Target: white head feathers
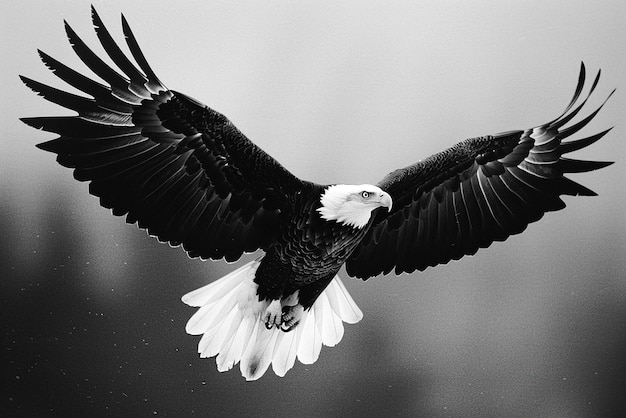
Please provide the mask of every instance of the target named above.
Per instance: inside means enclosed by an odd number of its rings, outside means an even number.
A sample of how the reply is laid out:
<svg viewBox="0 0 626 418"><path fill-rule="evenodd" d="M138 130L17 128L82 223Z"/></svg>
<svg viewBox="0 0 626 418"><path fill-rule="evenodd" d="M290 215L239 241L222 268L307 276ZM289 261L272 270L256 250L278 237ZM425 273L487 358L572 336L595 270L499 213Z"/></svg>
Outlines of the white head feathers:
<svg viewBox="0 0 626 418"><path fill-rule="evenodd" d="M369 221L373 210L382 206L386 207L391 211L392 201L390 195L376 186L366 184L362 185L343 185L337 185L329 186L322 195L320 199L322 206L317 209L323 219L330 221L335 221L356 228L363 228Z"/></svg>

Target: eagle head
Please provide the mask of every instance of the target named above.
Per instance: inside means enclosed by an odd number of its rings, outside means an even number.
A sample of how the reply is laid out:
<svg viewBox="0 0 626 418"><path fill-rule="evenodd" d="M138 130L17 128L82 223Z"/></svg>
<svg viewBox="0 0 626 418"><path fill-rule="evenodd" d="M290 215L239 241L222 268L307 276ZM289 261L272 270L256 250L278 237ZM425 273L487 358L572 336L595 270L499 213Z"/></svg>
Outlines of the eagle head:
<svg viewBox="0 0 626 418"><path fill-rule="evenodd" d="M363 228L369 221L373 210L379 207L385 207L390 211L392 207L392 199L390 195L378 187L373 185L347 185L342 184L338 185L332 185L325 189L321 196L321 206L317 209L322 219L329 221L335 221L356 228Z"/></svg>

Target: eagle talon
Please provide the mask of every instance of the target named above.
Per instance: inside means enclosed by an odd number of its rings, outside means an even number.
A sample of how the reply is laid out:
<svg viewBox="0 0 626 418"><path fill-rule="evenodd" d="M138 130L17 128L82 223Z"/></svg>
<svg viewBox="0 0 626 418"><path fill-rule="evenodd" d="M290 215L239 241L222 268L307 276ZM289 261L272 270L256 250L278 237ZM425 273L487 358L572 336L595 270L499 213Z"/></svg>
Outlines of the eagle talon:
<svg viewBox="0 0 626 418"><path fill-rule="evenodd" d="M282 317L282 312L280 300L273 300L266 309L266 310L263 316L263 321L265 325L266 329L271 330L275 326L280 327L283 322Z"/></svg>
<svg viewBox="0 0 626 418"><path fill-rule="evenodd" d="M295 304L297 305L283 307L282 322L281 331L288 332L294 329L299 323L302 317L304 311L304 307L299 304Z"/></svg>
<svg viewBox="0 0 626 418"><path fill-rule="evenodd" d="M293 331L298 324L299 322L295 324L294 325L289 327L285 327L283 323L283 325L281 325L280 330L286 333Z"/></svg>

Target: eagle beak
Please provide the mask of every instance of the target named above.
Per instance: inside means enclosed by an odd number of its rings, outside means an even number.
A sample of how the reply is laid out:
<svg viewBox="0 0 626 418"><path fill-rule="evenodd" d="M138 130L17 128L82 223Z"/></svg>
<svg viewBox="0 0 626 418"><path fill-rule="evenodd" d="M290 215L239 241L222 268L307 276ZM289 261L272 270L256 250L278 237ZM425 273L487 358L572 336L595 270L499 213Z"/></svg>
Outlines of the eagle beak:
<svg viewBox="0 0 626 418"><path fill-rule="evenodd" d="M380 206L388 208L388 212L390 212L393 204L391 196L387 193L386 192L382 192L380 196Z"/></svg>

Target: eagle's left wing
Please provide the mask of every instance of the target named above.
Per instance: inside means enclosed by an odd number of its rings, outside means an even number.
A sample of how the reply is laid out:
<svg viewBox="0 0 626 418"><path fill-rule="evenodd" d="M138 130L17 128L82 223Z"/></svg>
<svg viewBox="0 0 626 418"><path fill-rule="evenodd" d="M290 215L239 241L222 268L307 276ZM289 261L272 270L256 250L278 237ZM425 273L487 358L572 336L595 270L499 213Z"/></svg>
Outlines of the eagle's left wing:
<svg viewBox="0 0 626 418"><path fill-rule="evenodd" d="M596 195L593 191L565 177L565 173L586 172L604 167L612 163L568 159L561 156L589 145L606 135L609 129L587 138L562 142L586 125L598 112L604 103L587 117L568 127L563 127L577 115L595 88L600 76L599 72L587 96L578 107L573 108L581 93L585 79L585 67L581 64L579 80L573 99L560 117L536 128L468 139L427 159L389 174L377 185L392 195L394 203L393 210L387 215L379 212L373 226L346 264L348 274L364 279L393 270L397 273L421 270L475 253L478 249L487 247L494 241L502 241L523 231L529 223L539 220L545 212L559 210L566 207L559 195Z"/></svg>

